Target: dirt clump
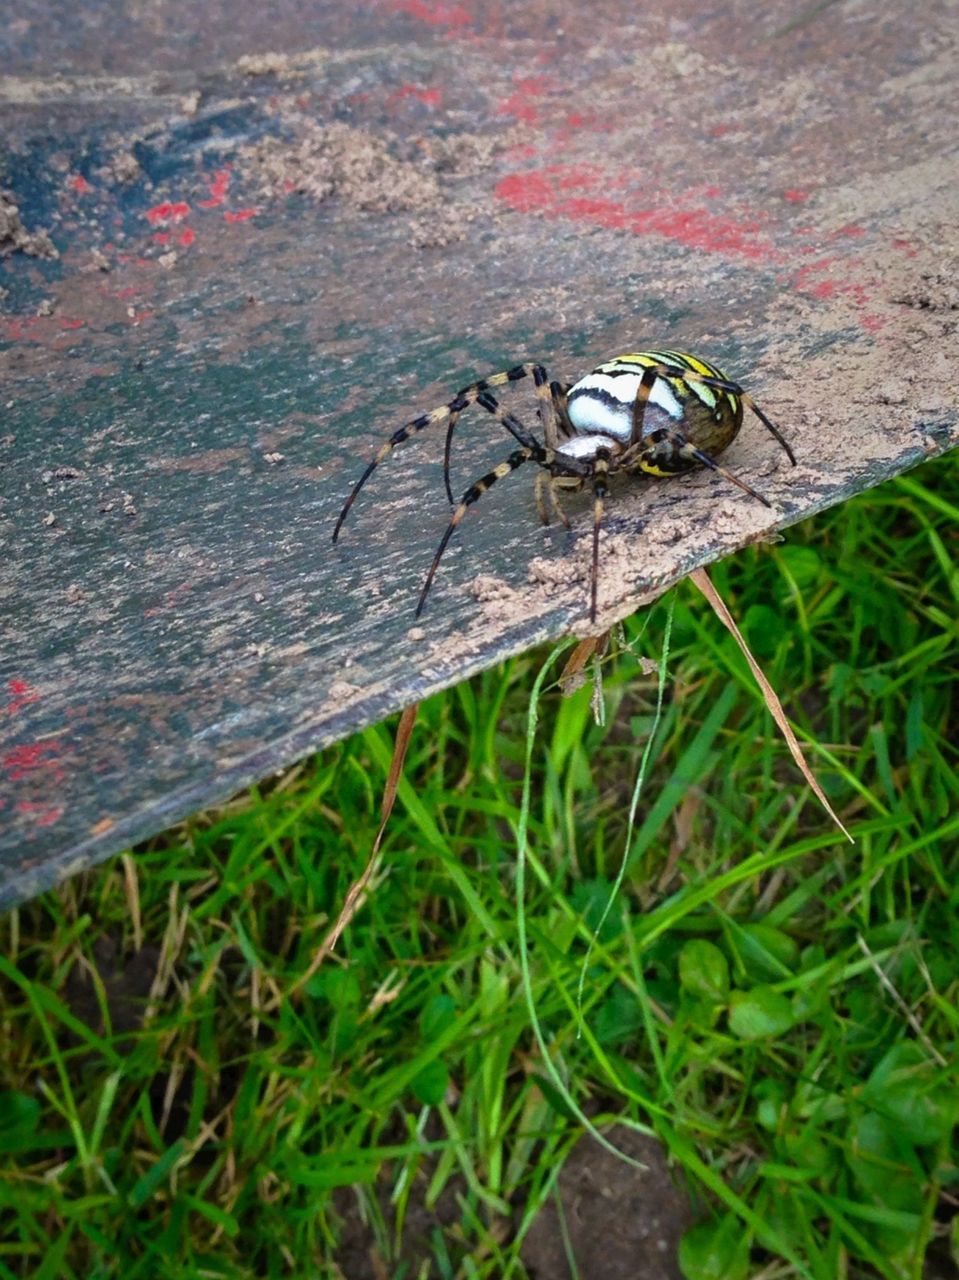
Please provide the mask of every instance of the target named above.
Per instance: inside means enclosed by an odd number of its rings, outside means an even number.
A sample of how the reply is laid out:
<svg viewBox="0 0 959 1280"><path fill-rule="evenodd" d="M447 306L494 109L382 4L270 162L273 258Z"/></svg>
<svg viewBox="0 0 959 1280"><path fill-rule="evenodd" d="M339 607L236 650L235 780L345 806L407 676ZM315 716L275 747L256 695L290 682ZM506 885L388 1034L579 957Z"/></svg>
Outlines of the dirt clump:
<svg viewBox="0 0 959 1280"><path fill-rule="evenodd" d="M409 244L416 249L441 248L466 239L469 226L481 210L482 202L474 198L457 200L451 192L451 184L468 180L489 168L501 150L515 144L523 132L514 128L497 134L464 133L442 138L423 136L400 138L387 131L378 132L341 122L320 124L304 115L300 109L284 99L276 111L290 135L265 137L241 149L238 158L250 180L266 199L300 194L321 202L337 198L354 211L372 214L412 213Z"/></svg>
<svg viewBox="0 0 959 1280"><path fill-rule="evenodd" d="M19 207L9 192L0 190L0 259L4 258L18 252L34 257L48 259L58 259L59 253L48 232L42 229L32 232L27 230L20 216Z"/></svg>
<svg viewBox="0 0 959 1280"><path fill-rule="evenodd" d="M321 201L334 197L340 198L359 210L376 213L425 210L439 203L440 191L435 174L392 154L387 141L359 128L341 123L322 125L303 123L297 138L287 141L274 138L263 139L241 150L241 156L266 196L297 192Z"/></svg>

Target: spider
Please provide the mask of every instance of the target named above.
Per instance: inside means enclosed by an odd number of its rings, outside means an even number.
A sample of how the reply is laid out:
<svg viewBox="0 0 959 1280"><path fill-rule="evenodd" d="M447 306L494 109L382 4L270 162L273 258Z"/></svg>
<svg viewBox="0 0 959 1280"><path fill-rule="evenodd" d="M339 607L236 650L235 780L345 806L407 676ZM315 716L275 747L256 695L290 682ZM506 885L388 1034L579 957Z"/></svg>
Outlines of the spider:
<svg viewBox="0 0 959 1280"><path fill-rule="evenodd" d="M451 506L450 461L452 440L460 415L475 403L491 413L522 446L466 489L439 544L419 597L415 617L421 614L445 549L469 507L492 485L529 461L540 467L535 488L538 511L544 524L550 523L549 504L566 527L571 525L557 497L561 489L577 491L590 484L593 496L593 529L589 619L595 624L598 598L599 536L609 475L621 471L667 477L704 465L770 508L770 501L714 458L735 440L742 424L744 404L755 414L781 445L793 465L797 462L788 442L747 392L711 364L685 352L665 349L622 354L598 366L572 386L550 380L543 365L528 362L486 377L461 390L450 401L404 424L381 446L344 503L332 535L334 544L356 497L373 472L397 445L429 426L447 422L443 477ZM501 407L491 390L532 376L544 439L543 443L512 413Z"/></svg>

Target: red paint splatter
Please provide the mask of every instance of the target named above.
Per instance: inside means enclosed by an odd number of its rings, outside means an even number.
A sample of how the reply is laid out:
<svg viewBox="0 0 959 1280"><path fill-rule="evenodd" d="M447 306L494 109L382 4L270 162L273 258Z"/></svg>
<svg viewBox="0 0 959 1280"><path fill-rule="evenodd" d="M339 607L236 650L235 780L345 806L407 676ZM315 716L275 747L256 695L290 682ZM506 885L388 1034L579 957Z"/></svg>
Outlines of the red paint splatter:
<svg viewBox="0 0 959 1280"><path fill-rule="evenodd" d="M400 101L412 97L432 107L440 107L443 95L440 89L432 88L432 89L412 84L405 84L390 94L387 100L390 103Z"/></svg>
<svg viewBox="0 0 959 1280"><path fill-rule="evenodd" d="M128 299L137 296L139 292L139 288L136 286L129 285L131 286L125 286L116 291L116 297L121 300Z"/></svg>
<svg viewBox="0 0 959 1280"><path fill-rule="evenodd" d="M41 321L39 317L33 316L29 317L13 317L5 321L4 327L10 340L19 341L23 340L32 341L38 341L30 331L40 325Z"/></svg>
<svg viewBox="0 0 959 1280"><path fill-rule="evenodd" d="M585 166L572 166L564 169L554 168L547 170L554 186L561 190L578 190L594 188L596 184L596 178L595 171Z"/></svg>
<svg viewBox="0 0 959 1280"><path fill-rule="evenodd" d="M58 740L48 740L43 742L21 744L8 751L0 760L0 764L8 774L11 781L18 781L38 771L49 771L52 777L58 780L63 777L63 770L59 762L62 743Z"/></svg>
<svg viewBox="0 0 959 1280"><path fill-rule="evenodd" d="M245 221L255 216L258 211L253 208L248 208L232 211L226 211L224 214L225 221L229 223L236 223Z"/></svg>
<svg viewBox="0 0 959 1280"><path fill-rule="evenodd" d="M214 177L208 184L210 192L210 198L198 202L200 208L213 208L222 204L227 192L230 181L230 172L227 167L216 171Z"/></svg>
<svg viewBox="0 0 959 1280"><path fill-rule="evenodd" d="M152 226L164 223L176 223L186 218L190 212L190 205L185 202L171 202L167 201L158 204L146 211L145 216Z"/></svg>
<svg viewBox="0 0 959 1280"><path fill-rule="evenodd" d="M433 26L444 26L450 28L462 28L473 25L474 19L468 9L461 5L441 3L428 3L424 0L392 0L391 7L394 12L404 13Z"/></svg>
<svg viewBox="0 0 959 1280"><path fill-rule="evenodd" d="M157 232L153 233L152 239L157 243L161 245L165 245L171 240L171 233L164 231L162 232Z"/></svg>
<svg viewBox="0 0 959 1280"><path fill-rule="evenodd" d="M678 210L664 208L633 215L631 229L636 232L649 231L691 247L713 252L737 254L752 259L770 259L776 255L771 245L753 238L758 230L756 221L737 222L734 218L711 214L705 209Z"/></svg>
<svg viewBox="0 0 959 1280"><path fill-rule="evenodd" d="M69 184L76 193L84 195L92 193L93 188L84 176L76 174L69 177Z"/></svg>
<svg viewBox="0 0 959 1280"><path fill-rule="evenodd" d="M76 330L83 327L86 322L82 319L76 318L72 319L64 318L59 318L59 325L62 330Z"/></svg>
<svg viewBox="0 0 959 1280"><path fill-rule="evenodd" d="M544 141L549 150L561 153L565 152L573 135L580 131L609 132L615 127L612 122L596 113L586 113L574 112L565 116L561 122Z"/></svg>
<svg viewBox="0 0 959 1280"><path fill-rule="evenodd" d="M26 815L33 815L37 826L48 826L57 821L62 815L64 811L63 806L20 800L15 806L15 810Z"/></svg>
<svg viewBox="0 0 959 1280"><path fill-rule="evenodd" d="M512 115L516 119L532 124L539 122L540 113L535 101L547 91L548 85L545 76L517 79L513 93L499 103L497 109L499 114Z"/></svg>
<svg viewBox="0 0 959 1280"><path fill-rule="evenodd" d="M544 174L533 171L509 174L500 180L494 189L494 196L502 200L516 212L528 212L549 208L554 202L554 194L552 184Z"/></svg>
<svg viewBox="0 0 959 1280"><path fill-rule="evenodd" d="M832 255L802 267L792 278L793 285L798 291L821 300L837 297L847 297L857 308L865 307L870 301L876 280L855 280L850 277L856 270L856 260ZM812 278L836 266L836 276L824 279Z"/></svg>
<svg viewBox="0 0 959 1280"><path fill-rule="evenodd" d="M25 706L39 701L40 695L28 682L14 678L7 680L7 687L11 700L2 709L4 713L11 715L15 714Z"/></svg>
<svg viewBox="0 0 959 1280"><path fill-rule="evenodd" d="M887 322L887 318L872 314L864 314L859 317L859 322L862 328L870 333L876 333L885 326Z"/></svg>
<svg viewBox="0 0 959 1280"><path fill-rule="evenodd" d="M795 285L800 288L805 288L808 278L825 270L835 263L841 261L835 254L819 259L802 267L795 273L794 280Z"/></svg>
<svg viewBox="0 0 959 1280"><path fill-rule="evenodd" d="M867 228L857 224L847 224L835 230L834 235L839 236L860 237L868 234Z"/></svg>
<svg viewBox="0 0 959 1280"><path fill-rule="evenodd" d="M901 251L905 252L908 257L916 257L919 251L912 242L904 238L893 238L892 243L893 247Z"/></svg>
<svg viewBox="0 0 959 1280"><path fill-rule="evenodd" d="M810 193L803 189L786 189L782 193L783 199L793 203L801 203L806 201L810 198Z"/></svg>
<svg viewBox="0 0 959 1280"><path fill-rule="evenodd" d="M628 230L638 235L659 235L692 248L760 260L775 260L775 247L758 235L760 228L755 220L741 220L713 213L701 206L685 207L673 204L636 209L629 200L613 200L606 197L564 197L563 190L573 182L575 186L609 188L600 172L590 175L588 170L575 170L565 175L549 170L510 174L499 181L494 189L495 196L517 212L537 212L549 217L564 218L605 228Z"/></svg>
<svg viewBox="0 0 959 1280"><path fill-rule="evenodd" d="M192 228L185 228L180 234L178 238L178 243L185 248L189 247L195 242L196 234Z"/></svg>

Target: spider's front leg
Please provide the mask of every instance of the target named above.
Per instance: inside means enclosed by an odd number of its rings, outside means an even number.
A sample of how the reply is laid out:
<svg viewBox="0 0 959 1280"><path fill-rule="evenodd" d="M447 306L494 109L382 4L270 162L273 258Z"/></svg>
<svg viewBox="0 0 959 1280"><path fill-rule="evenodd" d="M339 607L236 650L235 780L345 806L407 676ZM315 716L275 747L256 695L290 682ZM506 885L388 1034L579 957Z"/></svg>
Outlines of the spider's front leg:
<svg viewBox="0 0 959 1280"><path fill-rule="evenodd" d="M515 451L491 471L469 486L455 510L437 549L420 595L414 616L419 617L423 609L444 552L457 527L470 507L495 483L528 461L533 460L547 465L547 453L534 441L534 447L526 447Z"/></svg>
<svg viewBox="0 0 959 1280"><path fill-rule="evenodd" d="M547 449L559 448L561 428L568 423L565 406L565 388L557 381L550 382L544 366L531 362L526 362L501 373L491 375L461 390L455 399L465 401L464 405L450 415L444 450L444 481L450 504L454 502L450 476L450 465L452 441L459 417L465 408L474 403L485 409L510 430L522 444L529 448L529 441L521 437L515 428L523 424L501 407L491 389L532 376Z"/></svg>
<svg viewBox="0 0 959 1280"><path fill-rule="evenodd" d="M364 471L343 505L333 531L332 542L336 542L346 517L360 492L375 470L397 446L407 440L410 436L450 418L455 418L472 402L460 394L444 405L440 406L409 421L396 430L380 447Z"/></svg>

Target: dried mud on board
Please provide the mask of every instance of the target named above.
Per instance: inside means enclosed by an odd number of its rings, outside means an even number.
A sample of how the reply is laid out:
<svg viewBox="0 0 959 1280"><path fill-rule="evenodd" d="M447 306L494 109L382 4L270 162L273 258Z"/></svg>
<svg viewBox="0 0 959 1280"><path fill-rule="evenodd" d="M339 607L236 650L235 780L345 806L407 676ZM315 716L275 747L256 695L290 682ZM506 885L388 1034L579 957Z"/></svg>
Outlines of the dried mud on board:
<svg viewBox="0 0 959 1280"><path fill-rule="evenodd" d="M48 232L44 230L28 231L22 220L18 206L7 192L0 190L0 259L16 253L22 253L31 257L50 259L58 258L59 254Z"/></svg>
<svg viewBox="0 0 959 1280"><path fill-rule="evenodd" d="M463 240L480 207L477 201L454 198L449 189L450 180L477 176L491 167L499 153L522 142L526 132L520 125L486 135L462 131L446 138L416 134L401 137L389 130L375 131L340 122L321 124L308 117L297 100L284 96L270 109L284 126L285 136L264 138L239 149L237 160L240 170L265 199L279 199L294 193L311 197L313 201L339 200L348 211L364 213L412 213L424 215L410 222L411 244L419 248L441 247Z"/></svg>

